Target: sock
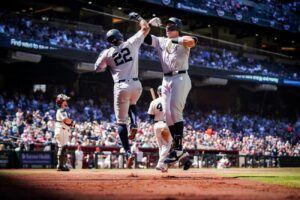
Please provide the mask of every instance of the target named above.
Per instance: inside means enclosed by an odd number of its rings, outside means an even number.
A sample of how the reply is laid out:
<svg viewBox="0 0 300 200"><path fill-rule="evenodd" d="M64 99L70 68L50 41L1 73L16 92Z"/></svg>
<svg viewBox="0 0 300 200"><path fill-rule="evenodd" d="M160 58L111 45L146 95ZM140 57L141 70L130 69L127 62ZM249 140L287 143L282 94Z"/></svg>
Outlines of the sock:
<svg viewBox="0 0 300 200"><path fill-rule="evenodd" d="M174 124L174 132L175 130L174 139L174 149L177 150L181 151L182 149L182 144L183 132L184 126L183 121L179 122L178 122Z"/></svg>
<svg viewBox="0 0 300 200"><path fill-rule="evenodd" d="M128 114L130 118L130 121L131 127L136 127L137 123L137 112L136 105L130 105L129 107Z"/></svg>
<svg viewBox="0 0 300 200"><path fill-rule="evenodd" d="M123 147L126 152L129 151L130 147L129 149L128 133L128 132L126 124L119 124L118 129L119 136L122 143Z"/></svg>
<svg viewBox="0 0 300 200"><path fill-rule="evenodd" d="M168 126L171 133L173 140L175 136L175 134L174 125L170 126Z"/></svg>

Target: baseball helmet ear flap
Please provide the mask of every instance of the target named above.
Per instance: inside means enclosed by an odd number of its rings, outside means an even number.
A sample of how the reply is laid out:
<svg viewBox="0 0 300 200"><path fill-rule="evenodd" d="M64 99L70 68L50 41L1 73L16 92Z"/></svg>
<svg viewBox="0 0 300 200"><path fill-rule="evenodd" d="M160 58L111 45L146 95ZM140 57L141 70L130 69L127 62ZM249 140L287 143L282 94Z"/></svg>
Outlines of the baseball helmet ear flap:
<svg viewBox="0 0 300 200"><path fill-rule="evenodd" d="M115 29L113 29L109 30L106 34L106 40L110 43L115 44L113 45L117 45L119 41L123 41L124 39L123 40L123 35L121 34L119 30Z"/></svg>

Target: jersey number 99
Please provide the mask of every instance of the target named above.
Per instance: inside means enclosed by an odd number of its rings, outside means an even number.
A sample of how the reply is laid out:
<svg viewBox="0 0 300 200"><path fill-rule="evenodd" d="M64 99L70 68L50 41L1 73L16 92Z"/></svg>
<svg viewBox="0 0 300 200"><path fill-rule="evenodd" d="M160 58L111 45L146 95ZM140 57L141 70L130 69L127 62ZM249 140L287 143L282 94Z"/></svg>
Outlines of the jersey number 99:
<svg viewBox="0 0 300 200"><path fill-rule="evenodd" d="M130 57L130 52L128 48L124 48L123 50L122 48L120 52L116 52L112 55L114 59L114 61L116 65L117 66L133 60L131 56Z"/></svg>

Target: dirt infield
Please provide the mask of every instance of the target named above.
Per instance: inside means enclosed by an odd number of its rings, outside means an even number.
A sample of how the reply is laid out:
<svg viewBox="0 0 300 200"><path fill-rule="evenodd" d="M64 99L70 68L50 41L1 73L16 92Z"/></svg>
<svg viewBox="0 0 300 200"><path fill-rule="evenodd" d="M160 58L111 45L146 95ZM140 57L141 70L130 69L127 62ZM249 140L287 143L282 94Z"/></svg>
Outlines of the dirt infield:
<svg viewBox="0 0 300 200"><path fill-rule="evenodd" d="M152 169L142 170L138 169L134 170L75 170L68 172L57 172L54 170L41 170L31 169L25 170L0 170L0 199L32 199L72 199L76 200L93 199L193 199L212 199L216 200L221 199L256 199L265 199L269 200L274 199L300 199L300 189L266 184L234 178L221 177L220 174L233 173L229 170L222 171L213 169L192 169L188 171L183 171L179 169L173 169L166 173L161 173ZM257 172L258 173L263 173L263 169ZM252 173L256 173L255 171L248 169Z"/></svg>

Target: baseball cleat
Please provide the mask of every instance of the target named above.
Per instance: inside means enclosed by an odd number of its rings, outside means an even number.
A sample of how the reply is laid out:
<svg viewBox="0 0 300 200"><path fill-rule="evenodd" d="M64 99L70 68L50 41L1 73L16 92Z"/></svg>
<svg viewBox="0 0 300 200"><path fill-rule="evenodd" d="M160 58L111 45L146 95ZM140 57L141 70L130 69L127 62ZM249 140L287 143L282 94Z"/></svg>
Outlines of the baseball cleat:
<svg viewBox="0 0 300 200"><path fill-rule="evenodd" d="M127 168L130 169L131 169L134 163L135 157L135 155L130 153L127 160Z"/></svg>
<svg viewBox="0 0 300 200"><path fill-rule="evenodd" d="M163 168L163 166L156 166L155 169L162 172L163 173L169 172L168 171L168 167L165 163Z"/></svg>
<svg viewBox="0 0 300 200"><path fill-rule="evenodd" d="M183 170L188 170L192 165L192 163L189 158L187 158L183 165Z"/></svg>
<svg viewBox="0 0 300 200"><path fill-rule="evenodd" d="M160 172L164 173L168 172L168 168L158 167L154 168L158 171L162 171Z"/></svg>
<svg viewBox="0 0 300 200"><path fill-rule="evenodd" d="M180 150L173 150L168 156L168 158L163 162L166 164L172 164L178 161L179 162L184 158L185 158L190 155L185 151L184 150L178 151Z"/></svg>
<svg viewBox="0 0 300 200"><path fill-rule="evenodd" d="M137 135L137 130L139 130L135 127L130 129L130 133L128 137L131 141L132 140L135 139L136 133Z"/></svg>
<svg viewBox="0 0 300 200"><path fill-rule="evenodd" d="M70 169L66 166L61 166L63 167L59 167L58 166L57 171L70 171Z"/></svg>

